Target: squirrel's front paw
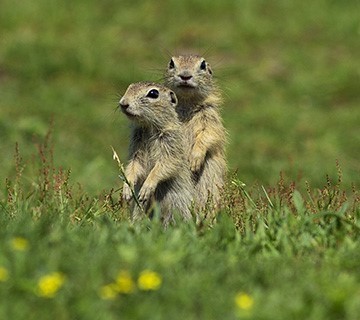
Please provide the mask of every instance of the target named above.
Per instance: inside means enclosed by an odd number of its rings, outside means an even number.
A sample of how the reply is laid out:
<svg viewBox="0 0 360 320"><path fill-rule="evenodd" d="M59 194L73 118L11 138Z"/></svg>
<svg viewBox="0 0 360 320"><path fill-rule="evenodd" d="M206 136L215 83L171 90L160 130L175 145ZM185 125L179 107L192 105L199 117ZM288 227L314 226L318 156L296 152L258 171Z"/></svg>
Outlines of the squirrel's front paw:
<svg viewBox="0 0 360 320"><path fill-rule="evenodd" d="M189 158L190 168L192 172L198 172L203 164L204 160L204 156L202 153L198 152L192 152Z"/></svg>
<svg viewBox="0 0 360 320"><path fill-rule="evenodd" d="M131 200L133 196L132 191L130 187L126 182L123 187L123 191L122 194L123 198L125 201L129 201Z"/></svg>
<svg viewBox="0 0 360 320"><path fill-rule="evenodd" d="M140 202L144 202L150 199L150 197L154 194L155 190L155 187L153 186L144 184L141 188L139 193L138 198Z"/></svg>

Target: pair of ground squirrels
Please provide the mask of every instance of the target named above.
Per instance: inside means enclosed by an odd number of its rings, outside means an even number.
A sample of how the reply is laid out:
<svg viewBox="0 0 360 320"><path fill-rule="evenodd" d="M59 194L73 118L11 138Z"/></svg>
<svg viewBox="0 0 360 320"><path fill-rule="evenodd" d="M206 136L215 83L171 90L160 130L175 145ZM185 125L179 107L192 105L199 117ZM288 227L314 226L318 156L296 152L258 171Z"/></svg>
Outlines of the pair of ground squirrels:
<svg viewBox="0 0 360 320"><path fill-rule="evenodd" d="M131 84L120 101L121 110L133 123L132 135L130 145L130 158L125 174L130 184L124 183L123 196L125 200L130 201L134 192L146 212L150 209L154 200L159 204L164 224L168 224L172 220L174 212L179 212L184 219L191 219L190 207L194 202L196 210L202 210L209 204L218 209L220 202L220 194L224 184L224 177L226 172L225 151L224 152L226 133L219 112L221 101L220 91L215 85L210 66L203 58L193 55L172 57L165 73L165 85L148 82L142 82ZM133 218L139 217L141 211L138 206L134 205Z"/></svg>

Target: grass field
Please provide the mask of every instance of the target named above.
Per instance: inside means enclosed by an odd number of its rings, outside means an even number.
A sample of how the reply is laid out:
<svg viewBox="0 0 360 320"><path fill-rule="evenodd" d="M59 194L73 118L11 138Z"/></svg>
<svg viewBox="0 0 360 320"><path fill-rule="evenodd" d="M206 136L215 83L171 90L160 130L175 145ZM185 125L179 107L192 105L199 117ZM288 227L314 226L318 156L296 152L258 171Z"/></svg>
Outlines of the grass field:
<svg viewBox="0 0 360 320"><path fill-rule="evenodd" d="M29 2L2 0L0 4L0 150L2 157L0 168L0 319L336 319L359 319L360 295L360 125L360 29L358 1L265 1L257 0L225 1L80 1L37 0ZM223 110L224 123L229 132L228 159L230 169L224 208L215 221L205 220L200 224L180 222L164 231L157 218L131 225L127 208L120 200L118 169L112 158L111 145L119 154L122 161L126 161L129 132L128 121L116 109L119 98L130 82L142 80L160 81L171 54L186 51L199 52L211 63L225 99Z"/></svg>

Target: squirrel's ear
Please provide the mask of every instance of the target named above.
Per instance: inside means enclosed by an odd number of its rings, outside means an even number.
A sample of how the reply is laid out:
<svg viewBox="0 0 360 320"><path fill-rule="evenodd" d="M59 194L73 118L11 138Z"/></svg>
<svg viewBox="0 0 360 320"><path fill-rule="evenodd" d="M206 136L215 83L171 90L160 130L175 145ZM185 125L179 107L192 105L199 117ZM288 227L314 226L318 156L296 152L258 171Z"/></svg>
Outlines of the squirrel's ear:
<svg viewBox="0 0 360 320"><path fill-rule="evenodd" d="M178 101L176 96L174 92L172 91L170 91L170 96L172 105L175 106L177 105Z"/></svg>

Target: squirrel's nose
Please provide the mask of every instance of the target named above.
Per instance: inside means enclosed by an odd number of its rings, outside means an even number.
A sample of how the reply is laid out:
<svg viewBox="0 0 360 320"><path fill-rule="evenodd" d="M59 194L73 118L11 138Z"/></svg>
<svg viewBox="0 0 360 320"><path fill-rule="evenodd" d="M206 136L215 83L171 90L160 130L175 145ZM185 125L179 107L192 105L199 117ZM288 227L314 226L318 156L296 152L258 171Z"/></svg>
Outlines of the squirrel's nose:
<svg viewBox="0 0 360 320"><path fill-rule="evenodd" d="M128 102L127 104L126 101L123 99L122 98L119 102L119 107L120 105L121 109L126 110L129 106Z"/></svg>
<svg viewBox="0 0 360 320"><path fill-rule="evenodd" d="M129 104L124 104L120 103L120 107L124 110L126 110L129 106Z"/></svg>
<svg viewBox="0 0 360 320"><path fill-rule="evenodd" d="M180 77L183 81L187 81L191 79L193 77L190 75L180 75Z"/></svg>

